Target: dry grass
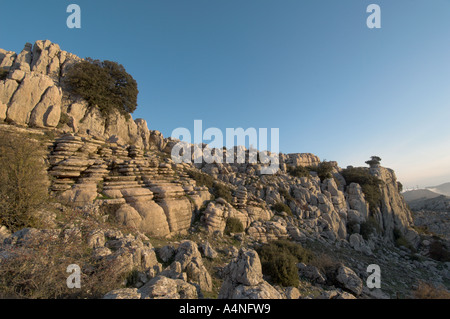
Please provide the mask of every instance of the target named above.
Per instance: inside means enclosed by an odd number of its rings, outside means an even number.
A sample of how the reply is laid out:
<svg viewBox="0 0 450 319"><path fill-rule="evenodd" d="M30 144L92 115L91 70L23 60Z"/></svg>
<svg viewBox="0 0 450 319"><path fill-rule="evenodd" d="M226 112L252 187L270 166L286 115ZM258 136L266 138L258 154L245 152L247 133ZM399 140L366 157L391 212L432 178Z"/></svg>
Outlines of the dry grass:
<svg viewBox="0 0 450 319"><path fill-rule="evenodd" d="M87 243L87 236L91 231L113 227L100 221L96 218L81 216L79 212L68 209L58 215L58 229L43 231L14 245L4 245L0 252L0 298L60 299L69 298L100 298L109 291L123 286L124 281L129 274L120 267L120 261L110 258L105 258L98 260L92 258L92 250ZM67 272L67 267L72 264L80 265L81 271L81 288L68 289L67 284L67 278L72 274Z"/></svg>
<svg viewBox="0 0 450 319"><path fill-rule="evenodd" d="M443 287L436 287L428 283L421 281L420 280L418 288L413 292L413 298L418 299L450 299L450 292L448 291Z"/></svg>
<svg viewBox="0 0 450 319"><path fill-rule="evenodd" d="M340 261L331 257L326 254L322 253L315 256L314 257L308 264L317 268L324 274L326 274L330 272L330 271L333 272L340 265Z"/></svg>

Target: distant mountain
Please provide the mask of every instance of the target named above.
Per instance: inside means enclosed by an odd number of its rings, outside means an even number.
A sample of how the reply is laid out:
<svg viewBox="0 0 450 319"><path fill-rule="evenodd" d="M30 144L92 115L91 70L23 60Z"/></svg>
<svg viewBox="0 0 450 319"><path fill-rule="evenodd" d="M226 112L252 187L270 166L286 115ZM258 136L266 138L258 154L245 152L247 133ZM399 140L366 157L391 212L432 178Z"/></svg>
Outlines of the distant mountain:
<svg viewBox="0 0 450 319"><path fill-rule="evenodd" d="M424 198L418 199L408 202L408 204L413 211L419 211L423 210L439 212L445 211L449 212L450 210L450 197L449 197L442 195L437 196L439 197L431 198L427 198L429 199Z"/></svg>
<svg viewBox="0 0 450 319"><path fill-rule="evenodd" d="M442 194L440 195L450 196L450 181L449 183L445 183L438 186L430 187L425 188L435 193Z"/></svg>
<svg viewBox="0 0 450 319"><path fill-rule="evenodd" d="M430 199L438 197L442 194L435 192L434 192L428 189L419 189L415 190L407 191L403 193L402 194L406 202L409 203L413 201L420 200Z"/></svg>

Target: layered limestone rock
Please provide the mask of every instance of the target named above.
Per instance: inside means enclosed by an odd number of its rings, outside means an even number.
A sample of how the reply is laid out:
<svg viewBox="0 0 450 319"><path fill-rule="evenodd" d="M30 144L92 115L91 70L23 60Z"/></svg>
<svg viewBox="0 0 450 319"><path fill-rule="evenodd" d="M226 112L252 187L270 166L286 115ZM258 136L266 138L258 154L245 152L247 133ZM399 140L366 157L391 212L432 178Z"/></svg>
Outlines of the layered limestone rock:
<svg viewBox="0 0 450 319"><path fill-rule="evenodd" d="M276 216L274 220L268 221L256 221L251 224L247 231L248 235L256 240L260 242L265 243L275 240L288 238L289 236L287 228L287 222L283 218Z"/></svg>
<svg viewBox="0 0 450 319"><path fill-rule="evenodd" d="M216 231L222 232L225 230L227 219L232 218L238 218L246 230L252 222L259 220L269 220L274 214L270 211L259 207L251 206L245 207L247 208L238 210L228 203L220 199L209 203L203 215L202 220L205 225L208 232L213 233Z"/></svg>
<svg viewBox="0 0 450 319"><path fill-rule="evenodd" d="M292 154L286 154L283 162L290 165L295 166L315 166L321 163L320 158L313 154L309 153L294 153Z"/></svg>
<svg viewBox="0 0 450 319"><path fill-rule="evenodd" d="M204 201L209 200L210 193L204 188L193 187L196 183L185 176L181 178L176 177L170 165L166 163L159 163L156 157L144 156L143 150L136 146L125 147L86 135L82 136L70 134L61 137L56 140L48 159L50 165L49 174L53 177L51 189L62 201L79 206L95 203L107 205L114 204L119 206L115 214L118 222L153 236L165 236L182 233L190 227L195 208L187 196L196 198L198 207L202 205Z"/></svg>
<svg viewBox="0 0 450 319"><path fill-rule="evenodd" d="M188 240L186 240L180 244L175 255L174 263L179 263L180 268L180 272L186 272L187 276L187 281L193 284L197 285L204 291L211 291L213 287L212 283L212 279L206 268L203 263L203 260L199 251L196 243Z"/></svg>

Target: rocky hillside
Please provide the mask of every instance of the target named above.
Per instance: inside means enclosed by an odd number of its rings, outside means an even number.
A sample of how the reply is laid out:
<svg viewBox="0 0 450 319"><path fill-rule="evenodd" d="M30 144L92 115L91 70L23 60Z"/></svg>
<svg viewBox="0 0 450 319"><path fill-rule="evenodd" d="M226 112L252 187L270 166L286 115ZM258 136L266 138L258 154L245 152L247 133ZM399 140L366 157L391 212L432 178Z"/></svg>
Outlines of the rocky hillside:
<svg viewBox="0 0 450 319"><path fill-rule="evenodd" d="M125 116L116 112L107 117L102 116L98 108L89 108L87 102L77 97L71 96L64 88L64 77L72 64L82 61L79 57L60 49L59 45L47 41L38 41L33 45L28 42L20 53L0 49L0 67L5 73L5 79L0 82L0 119L10 123L32 127L51 128L58 128L65 132L85 134L115 141L120 141L124 143L132 143L143 148L148 149L154 146L163 147L160 132L149 131L145 119L129 120Z"/></svg>
<svg viewBox="0 0 450 319"><path fill-rule="evenodd" d="M430 258L429 246L422 243L432 235L417 233L411 213L399 191L394 171L377 165L357 171L379 180L376 202L369 202L366 185L346 181L344 171L336 162L328 162L330 174L322 176L318 168L323 164L317 156L308 153L280 154L280 170L274 175L260 175L262 163L225 164L175 164L170 157L175 141L148 127L144 119L131 120L117 112L105 117L81 98L72 95L64 86L64 77L68 68L82 60L49 41L38 41L33 45L29 44L18 54L0 49L0 66L5 72L0 84L0 129L13 134L24 134L40 141L45 149L45 161L50 184L49 191L53 201L44 214L49 221L44 229L29 228L12 234L4 226L0 232L0 263L8 263L12 258L11 251L29 245L29 241L52 233L58 238L66 238L67 232L80 234L79 238L89 246L90 252L86 263L92 270L95 261L115 261L123 271L134 274L134 279L118 285L104 298L201 298L206 297L233 298L337 298L410 296L419 279L449 286L449 264ZM309 249L314 256L315 264L298 259L295 285L287 287L275 282L273 275L264 272L269 262L261 259L257 251L269 243L284 240ZM370 263L382 264L385 274L382 290L365 288L366 268ZM69 211L76 212L76 222L61 217ZM307 172L302 176L291 173L293 168L302 168ZM321 259L333 258L336 262L325 264ZM404 267L410 269L410 274L403 274Z"/></svg>

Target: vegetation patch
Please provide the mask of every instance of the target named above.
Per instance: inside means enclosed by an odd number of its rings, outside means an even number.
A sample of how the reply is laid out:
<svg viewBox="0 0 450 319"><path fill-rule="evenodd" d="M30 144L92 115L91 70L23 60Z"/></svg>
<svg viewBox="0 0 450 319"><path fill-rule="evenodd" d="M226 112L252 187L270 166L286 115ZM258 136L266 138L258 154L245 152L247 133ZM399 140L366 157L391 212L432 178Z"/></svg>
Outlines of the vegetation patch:
<svg viewBox="0 0 450 319"><path fill-rule="evenodd" d="M343 170L342 170L341 174L346 181L347 185L353 183L357 183L360 185L365 196L365 200L369 203L369 207L372 213L378 208L381 198L382 194L381 193L380 186L383 182L376 177L370 174L367 168L348 168Z"/></svg>
<svg viewBox="0 0 450 319"><path fill-rule="evenodd" d="M450 253L445 246L440 240L436 239L434 239L431 243L429 249L429 257L435 260L445 262L450 262Z"/></svg>
<svg viewBox="0 0 450 319"><path fill-rule="evenodd" d="M240 233L244 231L244 227L241 221L237 218L232 217L227 219L224 233L228 235L229 235L232 233Z"/></svg>
<svg viewBox="0 0 450 319"><path fill-rule="evenodd" d="M410 249L411 251L415 251L414 247L412 245L404 236L399 229L395 228L393 233L396 246L399 247L404 247Z"/></svg>
<svg viewBox="0 0 450 319"><path fill-rule="evenodd" d="M85 60L76 64L69 69L65 78L65 82L71 93L81 96L88 102L90 107L98 107L103 115L109 115L114 110L118 110L121 114L126 115L135 111L137 104L137 100L138 92L137 83L130 74L128 74L123 66L115 62L95 60L87 57Z"/></svg>
<svg viewBox="0 0 450 319"><path fill-rule="evenodd" d="M289 216L293 216L293 214L289 206L281 202L278 202L272 206L272 210L274 210L279 213L284 212L286 212Z"/></svg>
<svg viewBox="0 0 450 319"><path fill-rule="evenodd" d="M257 249L257 251L261 261L263 274L269 277L272 283L281 285L285 287L291 286L296 287L299 285L299 281L298 270L296 265L300 262L308 263L312 259L313 255L309 250L304 248L299 244L285 240L277 240L264 245Z"/></svg>
<svg viewBox="0 0 450 319"><path fill-rule="evenodd" d="M301 166L288 166L287 169L287 171L291 176L299 178L304 177L311 177L310 172L310 171L307 167Z"/></svg>
<svg viewBox="0 0 450 319"><path fill-rule="evenodd" d="M333 177L332 173L333 169L333 166L331 162L325 161L320 162L317 166L310 167L308 168L312 171L316 171L318 176L319 177L321 181L324 181L326 179L334 178Z"/></svg>
<svg viewBox="0 0 450 319"><path fill-rule="evenodd" d="M413 293L413 297L416 299L450 299L450 292L448 291L443 287L436 287L430 284L423 281L420 281L418 286L417 288Z"/></svg>
<svg viewBox="0 0 450 319"><path fill-rule="evenodd" d="M39 218L35 215L36 211L42 208L48 197L48 180L43 159L43 155L41 147L39 143L23 135L10 133L0 132L0 225L4 225L12 231L16 231L26 227L39 227Z"/></svg>
<svg viewBox="0 0 450 319"><path fill-rule="evenodd" d="M187 172L190 178L195 179L197 186L204 186L208 188L210 192L214 195L215 199L220 197L224 199L229 203L232 203L233 200L232 191L230 188L218 182L211 176L207 174L199 172L192 170Z"/></svg>
<svg viewBox="0 0 450 319"><path fill-rule="evenodd" d="M360 225L360 233L362 237L366 240L368 240L371 234L376 233L381 233L381 228L380 226L373 216L369 216L369 217L365 222Z"/></svg>

